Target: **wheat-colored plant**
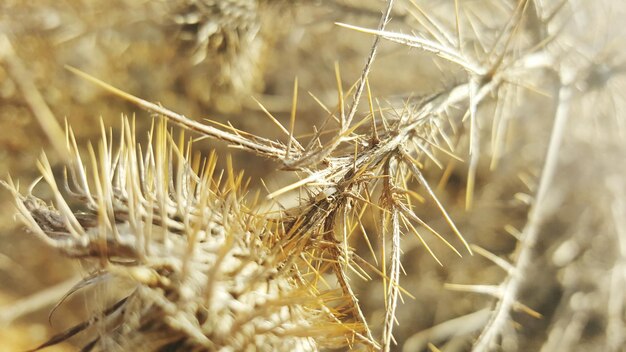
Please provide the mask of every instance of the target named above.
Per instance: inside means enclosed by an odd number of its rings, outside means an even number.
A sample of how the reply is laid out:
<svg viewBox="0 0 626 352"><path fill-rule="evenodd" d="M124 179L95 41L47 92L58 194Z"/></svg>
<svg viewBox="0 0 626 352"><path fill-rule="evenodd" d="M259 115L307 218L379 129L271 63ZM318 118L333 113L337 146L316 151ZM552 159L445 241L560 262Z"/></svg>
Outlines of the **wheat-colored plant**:
<svg viewBox="0 0 626 352"><path fill-rule="evenodd" d="M582 29L601 20L582 14L590 5L573 1L447 2L441 11L431 4L387 0L376 29L339 23L340 30L373 38L357 82L346 90L339 63L335 67L337 102L333 107L321 102L321 122L308 137L297 137L299 85L295 79L288 123L284 124L260 103L260 107L284 137L277 140L214 121L203 123L128 93L70 66L69 71L156 116L145 152L137 144L134 122L124 119L117 141L103 126L99 146L89 148L88 162L84 162L70 127L67 131L67 144L72 160L66 173L67 193L58 186L50 164L44 156L39 167L55 198L52 206L35 197L31 186L23 194L11 178L4 182L15 198L20 218L36 236L65 255L82 260L89 273L71 292L94 285L107 294L93 299L99 309L90 319L50 339L41 349L83 332L88 337L84 350L315 350L328 347L393 350L402 300L415 295L403 285L402 272L409 259L402 257L409 235L442 267L452 260L441 259L441 245L467 263L474 253L502 269L502 277L494 285L481 282L447 283L449 290L487 295L491 308L435 324L421 333L403 337L405 350L441 349L478 351L528 349L558 350L574 345L597 310L607 316L606 339L594 337L593 342L617 352L624 344L623 239L621 221L624 189L619 167L599 160L600 180L584 174L580 183L567 173L581 169L577 155L588 158L601 151L618 161L623 148L623 57L620 50L609 51L615 58L609 61L580 38ZM610 273L593 293L609 302L606 307L593 305L577 283L561 278L559 298L545 305L556 305L573 319L570 324L550 308L533 306L526 291L542 286L531 279L544 266L555 272L574 262L586 246L591 254L595 248L569 232L571 222L588 229L593 222L602 241L616 244ZM187 1L177 19L185 31L198 26L195 58L200 62L212 50L234 42L254 47L252 32L258 28L257 6L269 6L270 1L229 2ZM454 82L428 94L377 98L371 80L383 42L424 52L456 75ZM297 181L255 197L247 192L245 179L229 165L224 173L217 171L216 157L196 155L190 142L170 131L167 122L186 129L196 138L217 140L260 157L297 177ZM489 196L521 213L503 229L514 235L515 249L505 258L487 247L477 226L467 219L461 227L455 216L485 219L496 223L497 212L489 209ZM241 81L255 60L242 60L239 45L224 57L239 72L225 74L239 90L250 85ZM525 318L547 319L543 338L521 340L512 322ZM383 316L373 314L376 304L366 301L358 280L382 285ZM463 175L462 206L443 200L454 173ZM591 185L598 203L579 218L584 202L574 187ZM327 6L357 13L360 8L337 1L321 1ZM600 98L608 99L599 117L585 107ZM552 238L545 238L558 221L565 223ZM574 264L566 270L565 277L580 277L571 268L586 264ZM209 8L224 14L217 21L208 16ZM522 180L523 187L506 185L514 177ZM246 23L233 30L231 16ZM438 174L442 177L437 187L430 181ZM67 198L77 199L81 206L71 205ZM394 15L402 20L392 30ZM597 30L613 33L609 25ZM294 197L295 206L282 201ZM596 123L591 133L586 125Z"/></svg>
<svg viewBox="0 0 626 352"><path fill-rule="evenodd" d="M361 330L358 326L340 322L342 307L333 307L331 303L341 298L341 294L331 290L318 290L313 284L322 273L311 269L306 257L299 255L302 250L282 235L282 224L265 214L256 212L254 204L247 204L243 198L247 192L243 175L230 169L225 173L216 171L216 154L204 158L194 153L181 136L176 142L162 119L149 135L151 142L145 151L140 150L135 137L134 124L124 118L118 146L114 149L112 137L104 133L96 151L90 148L89 163L84 165L70 129L67 142L74 162L69 169L71 185L65 184L70 196L83 202L84 210L72 210L55 180L49 162L44 158L40 165L44 178L55 194L55 206L51 207L28 192L22 196L10 179L6 186L15 194L20 216L40 239L68 256L82 261L89 273L70 293L88 285L104 286L115 301L87 321L73 327L39 347L43 348L83 331L95 330L83 350L224 350L315 350L320 346L342 345L344 334Z"/></svg>

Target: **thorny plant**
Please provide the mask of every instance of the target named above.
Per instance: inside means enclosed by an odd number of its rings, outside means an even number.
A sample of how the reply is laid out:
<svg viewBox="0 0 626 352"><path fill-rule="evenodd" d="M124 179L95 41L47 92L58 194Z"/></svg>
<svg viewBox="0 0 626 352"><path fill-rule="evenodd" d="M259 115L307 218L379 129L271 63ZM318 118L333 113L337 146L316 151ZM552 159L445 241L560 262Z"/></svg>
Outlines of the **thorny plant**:
<svg viewBox="0 0 626 352"><path fill-rule="evenodd" d="M129 347L148 341L150 332L169 331L165 341L153 341L152 349L241 349L265 346L305 350L356 344L387 351L392 349L396 310L402 295L411 296L401 286L402 235L414 234L437 262L442 264L421 233L430 232L461 257L462 252L481 254L506 270L507 278L498 286L449 286L453 289L489 294L497 298L497 304L474 346L475 351L491 350L508 329L513 309L538 315L518 300L520 286L532 256L539 229L547 212L546 193L552 184L574 90L585 70L559 63L565 44L556 40L568 21L561 13L568 5L567 0L552 4L529 0L503 5L508 16L498 29L488 32L478 27L492 25L455 1L455 19L451 25L425 13L415 2L403 5L421 29L411 35L386 30L395 4L388 0L377 30L339 24L343 27L375 35L361 78L345 92L338 66L336 70L338 102L334 109L323 106L327 116L308 141L294 136L299 88L295 80L290 124L285 127L266 110L268 116L285 135L286 142L272 140L222 124L207 125L126 93L75 69L68 69L117 95L204 138L213 138L280 163L283 169L299 175L299 181L269 193L270 200L298 190L299 205L261 213L257 204L240 205L246 192L243 179L230 168L223 183L221 174L214 179L214 155L205 160L193 154L190 145L174 141L164 122L159 122L146 153L139 152L131 124L125 119L118 149L113 152L112 137L103 131L98 157L91 147L89 168L84 166L70 130L67 141L74 160L69 168L70 194L85 203L87 213L73 211L64 198L44 157L40 167L46 180L55 193L55 208L47 206L28 192L23 196L10 180L7 184L16 198L21 217L37 236L69 256L91 259L92 272L75 289L115 277L135 283L130 293L95 318L52 339L42 347L61 341L95 324L101 333L86 348ZM532 89L529 78L547 72L553 73L556 96L554 122L542 172L526 225L519 236L518 258L511 263L467 242L424 175L431 164L445 169L448 176L455 164L467 160L466 207L471 210L479 159L489 154L494 169L504 152L511 107L519 88ZM373 98L368 79L381 39L429 52L463 72L466 78L438 93L406 100L403 104L381 103ZM349 280L354 275L369 279L371 272L382 277L386 311L381 338L375 337ZM368 210L378 211L380 222L380 253L376 253L362 220ZM442 234L416 214L420 207L435 207L453 235ZM360 233L377 263L371 263L350 246L350 238ZM130 332L137 328L147 331L140 341ZM464 143L469 146L467 157L456 153ZM483 139L491 123L491 141ZM337 131L331 138L323 138L330 131ZM416 183L422 193L412 190ZM493 111L484 107L495 103ZM335 277L336 287L327 277Z"/></svg>

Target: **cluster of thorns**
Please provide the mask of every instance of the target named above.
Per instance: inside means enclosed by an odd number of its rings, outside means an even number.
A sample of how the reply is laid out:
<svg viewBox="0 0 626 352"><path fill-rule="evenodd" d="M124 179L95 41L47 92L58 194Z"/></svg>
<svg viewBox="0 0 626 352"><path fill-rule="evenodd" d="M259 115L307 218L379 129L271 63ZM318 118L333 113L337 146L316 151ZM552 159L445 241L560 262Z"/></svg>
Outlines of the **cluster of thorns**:
<svg viewBox="0 0 626 352"><path fill-rule="evenodd" d="M265 113L285 135L286 142L273 141L220 123L203 124L122 91L73 68L69 70L152 113L201 136L224 141L230 145L280 163L283 169L300 175L299 181L269 193L268 198L273 199L295 191L300 191L300 203L296 206L254 215L272 223L274 233L265 245L274 250L272 266L289 270L301 281L325 281L326 273L334 275L346 304L333 307L335 320L344 322L351 337L349 343L363 343L375 349L391 349L397 304L403 295L411 296L400 286L401 262L401 235L413 233L437 262L441 263L420 231L431 232L460 257L461 253L452 243L416 214L416 208L429 204L437 209L460 245L470 254L481 251L466 241L424 176L424 166L433 164L445 169L441 156L462 163L463 158L455 154L456 139L466 128L469 132L467 207L471 206L472 193L481 145L477 114L479 104L518 79L516 75L526 67L525 59L540 50L541 46L528 48L523 55L513 56L508 48L519 28L530 1L521 1L489 53L488 59L478 62L461 51L461 41L435 22L430 20L431 39L385 31L394 2L389 0L378 29L372 30L343 25L376 36L362 75L355 85L345 93L337 67L338 103L334 111L325 107L326 118L306 144L294 136L299 86L295 81L290 126L284 126L264 108ZM373 96L367 79L381 38L427 51L463 68L467 73L467 80L435 95L410 99L401 106L382 106ZM80 250L66 248L48 233L69 228L63 220L37 211L45 207L19 194L12 183L23 216L44 231L49 243L78 257L100 253L104 268L112 252L133 251L118 242L84 243ZM351 275L368 278L368 270L377 273L383 280L386 310L382 340L374 337L350 283ZM110 209L115 221L128 220L131 197L116 190L100 190L92 197L75 142L70 137L67 144L73 147L75 164L72 169L75 193L98 208ZM173 142L171 134L165 133L162 143L171 145L163 154L182 154L177 163L169 160L169 169L188 168L192 171L179 171L169 182L167 172L147 176L160 178L163 185L174 184L196 172L203 183L220 184L195 171L215 166L214 162L200 162L191 157L190 147ZM370 208L380 213L381 260L380 265L362 219ZM101 152L111 169L104 173L97 164L92 167L113 179L124 163L105 141ZM372 264L350 248L350 237L360 232L376 263ZM232 176L220 193L245 193L241 177ZM176 221L163 216L143 220L176 230ZM160 286L164 273L154 276L135 271L136 276ZM55 185L50 165L44 160L42 166L47 183ZM489 345L498 333L487 328L479 340ZM505 315L518 304L513 297L497 310ZM155 165L161 162L158 151L136 162L141 165L151 160ZM77 218L76 228L95 227L91 222ZM122 200L126 208L123 213L115 209L115 199ZM126 127L127 143L134 141L131 127ZM359 105L367 105L368 111L359 118ZM333 127L338 126L332 137L323 138ZM344 96L354 96L350 105L345 102ZM413 191L415 181L423 192ZM517 285L515 278L503 285ZM314 272L314 280L304 278ZM209 187L213 193L219 193L216 187ZM60 340L56 337L44 347ZM177 192L185 188L173 185ZM246 211L255 212L253 204Z"/></svg>

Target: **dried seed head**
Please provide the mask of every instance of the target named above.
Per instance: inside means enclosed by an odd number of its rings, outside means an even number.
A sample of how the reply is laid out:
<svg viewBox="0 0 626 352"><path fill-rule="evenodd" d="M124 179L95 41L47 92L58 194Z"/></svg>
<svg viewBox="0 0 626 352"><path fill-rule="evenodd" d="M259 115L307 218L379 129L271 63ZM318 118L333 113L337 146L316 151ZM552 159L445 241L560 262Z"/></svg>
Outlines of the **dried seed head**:
<svg viewBox="0 0 626 352"><path fill-rule="evenodd" d="M23 220L36 235L66 255L81 259L93 272L78 285L83 286L98 282L110 293L119 295L116 303L98 313L88 321L54 338L42 347L59 342L94 325L98 336L90 336L90 348L101 350L245 350L266 349L292 351L315 351L319 345L339 346L345 343L351 329L340 322L326 305L329 299L341 298L331 293L321 294L299 273L297 260L281 255L277 229L264 217L253 213L243 200L242 175L228 170L228 177L213 179L216 163L215 154L202 161L191 157L191 146L182 142L176 144L162 121L150 135L150 147L143 153L138 149L132 125L125 119L116 152L105 131L97 153L90 147L90 161L84 166L70 130L68 141L75 162L69 169L71 185L68 189L72 197L82 202L86 212L78 212L68 205L54 179L50 165L44 155L40 165L44 178L54 192L56 206L52 207L30 194L22 195L11 181L5 184L15 194L17 207ZM130 288L120 294L121 283ZM108 303L96 302L101 308Z"/></svg>
<svg viewBox="0 0 626 352"><path fill-rule="evenodd" d="M182 0L171 3L173 20L179 27L179 38L191 45L191 61L198 66L198 74L203 77L197 84L202 86L194 87L196 92L207 92L211 108L225 111L238 110L238 101L255 91L260 90L263 85L262 69L264 57L268 55L267 46L275 34L272 30L262 30L266 23L263 19L266 13L274 12L256 0L230 0L226 1L208 0Z"/></svg>
<svg viewBox="0 0 626 352"><path fill-rule="evenodd" d="M206 59L208 52L227 55L234 55L252 41L258 32L259 26L258 2L254 0L221 1L205 0L185 0L175 4L178 8L174 17L174 21L181 26L181 38L195 42L197 47L194 61L200 62Z"/></svg>

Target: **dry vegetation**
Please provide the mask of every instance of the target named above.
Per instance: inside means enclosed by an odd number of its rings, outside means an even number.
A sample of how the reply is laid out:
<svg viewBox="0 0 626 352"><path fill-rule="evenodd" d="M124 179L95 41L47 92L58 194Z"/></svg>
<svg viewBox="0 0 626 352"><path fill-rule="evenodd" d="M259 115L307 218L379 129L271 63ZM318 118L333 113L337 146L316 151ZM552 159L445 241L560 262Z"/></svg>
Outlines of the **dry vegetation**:
<svg viewBox="0 0 626 352"><path fill-rule="evenodd" d="M0 337L8 350L159 351L345 350L428 351L622 351L626 343L626 118L626 34L620 24L626 5L610 0L431 1L427 0L367 1L329 0L7 1L0 3L0 168L5 174L0 201Z"/></svg>

